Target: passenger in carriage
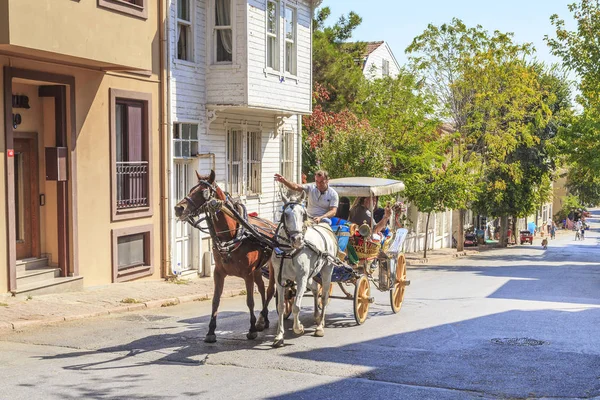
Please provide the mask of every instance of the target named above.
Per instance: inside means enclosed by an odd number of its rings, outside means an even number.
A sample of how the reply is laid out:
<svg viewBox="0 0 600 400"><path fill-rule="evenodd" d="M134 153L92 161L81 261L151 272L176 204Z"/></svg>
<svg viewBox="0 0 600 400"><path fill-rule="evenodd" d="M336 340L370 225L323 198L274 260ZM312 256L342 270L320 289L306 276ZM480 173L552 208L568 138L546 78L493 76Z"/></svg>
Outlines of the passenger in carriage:
<svg viewBox="0 0 600 400"><path fill-rule="evenodd" d="M349 220L350 206L350 199L347 197L341 197L339 200L339 204L335 217L345 221Z"/></svg>
<svg viewBox="0 0 600 400"><path fill-rule="evenodd" d="M364 223L371 225L372 218L371 213L371 197L358 197L350 210L349 220L353 223L360 225ZM377 208L378 197L375 197L373 207L375 218L374 217L375 224L372 234L379 234L386 229L387 224L391 215L391 208L387 204L385 208Z"/></svg>
<svg viewBox="0 0 600 400"><path fill-rule="evenodd" d="M339 205L339 197L337 193L333 188L329 187L329 177L327 171L320 170L315 173L315 183L302 185L289 181L279 174L275 174L275 180L283 184L290 189L299 192L304 191L307 195L307 212L309 216L316 223L325 222L331 225L331 218L335 216Z"/></svg>

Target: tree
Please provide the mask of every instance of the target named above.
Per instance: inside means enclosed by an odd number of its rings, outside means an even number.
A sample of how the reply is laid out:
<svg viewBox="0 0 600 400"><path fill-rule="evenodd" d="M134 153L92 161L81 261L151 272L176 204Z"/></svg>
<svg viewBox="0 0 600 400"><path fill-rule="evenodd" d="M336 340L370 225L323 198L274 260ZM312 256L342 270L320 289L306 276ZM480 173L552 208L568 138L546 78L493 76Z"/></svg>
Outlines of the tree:
<svg viewBox="0 0 600 400"><path fill-rule="evenodd" d="M333 26L325 27L325 21L331 14L329 7L323 7L318 11L313 24L314 29L313 36L313 82L325 89L329 94L328 98L315 98L316 103L321 105L325 111L339 111L352 106L363 98L366 81L361 68L356 61L361 59L365 49L365 43L355 43L350 45L346 43L351 37L353 32L362 20L356 13L351 12L346 16L341 16Z"/></svg>
<svg viewBox="0 0 600 400"><path fill-rule="evenodd" d="M454 161L447 165L444 164L439 167L432 168L427 172L415 173L408 179L405 191L407 198L422 212L427 214L425 233L425 244L424 259L427 255L430 217L432 213L442 212L448 209L465 208L470 197L474 195L475 185L469 178L473 176L467 172L472 166Z"/></svg>
<svg viewBox="0 0 600 400"><path fill-rule="evenodd" d="M520 75L525 70L519 60L531 52L532 46L513 44L512 34L497 32L490 34L480 26L469 28L461 20L454 18L451 23L438 26L430 25L423 33L415 38L406 51L411 55L411 61L423 75L429 87L440 101L438 112L440 119L450 121L456 132L456 144L451 156L461 163L475 163L487 168L488 164L500 167L508 154L518 146L521 141L529 139L528 131L521 128L524 110L534 94L528 84L531 80L530 74ZM460 212L457 251L463 251L465 207ZM481 176L481 167L465 173ZM498 182L498 189L502 188L502 182ZM516 174L507 170L503 173Z"/></svg>
<svg viewBox="0 0 600 400"><path fill-rule="evenodd" d="M550 19L556 30L556 37L552 38L546 36L545 38L553 54L563 59L563 64L567 69L576 73L579 79L578 86L580 93L577 97L577 101L584 108L581 113L572 117L569 124L561 129L559 137L559 147L570 169L568 176L567 187L578 196L580 201L593 204L597 204L600 200L597 175L600 175L600 160L598 156L600 149L600 43L597 36L600 31L600 5L598 1L590 0L582 0L569 5L569 11L573 14L577 27L577 31L568 31L565 26L565 21L555 14Z"/></svg>

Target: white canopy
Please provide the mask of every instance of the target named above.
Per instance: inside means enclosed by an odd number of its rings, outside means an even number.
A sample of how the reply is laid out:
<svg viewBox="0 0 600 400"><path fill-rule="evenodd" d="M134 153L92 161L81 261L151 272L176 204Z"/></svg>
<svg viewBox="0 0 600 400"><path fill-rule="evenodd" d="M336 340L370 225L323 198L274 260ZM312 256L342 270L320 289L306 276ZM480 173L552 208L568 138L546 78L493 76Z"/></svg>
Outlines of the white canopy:
<svg viewBox="0 0 600 400"><path fill-rule="evenodd" d="M404 182L390 179L368 177L350 177L346 178L329 179L329 186L335 189L339 196L362 197L390 195L402 191L405 187Z"/></svg>

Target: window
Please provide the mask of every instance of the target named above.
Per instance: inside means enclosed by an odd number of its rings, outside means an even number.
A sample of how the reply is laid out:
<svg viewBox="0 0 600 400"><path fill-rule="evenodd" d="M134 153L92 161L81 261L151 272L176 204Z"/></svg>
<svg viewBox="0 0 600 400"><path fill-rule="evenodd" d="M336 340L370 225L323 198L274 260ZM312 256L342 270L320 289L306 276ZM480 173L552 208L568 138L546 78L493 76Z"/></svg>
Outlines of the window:
<svg viewBox="0 0 600 400"><path fill-rule="evenodd" d="M233 43L231 9L231 0L215 0L215 15L214 34L215 62L220 63L232 63Z"/></svg>
<svg viewBox="0 0 600 400"><path fill-rule="evenodd" d="M246 172L247 176L246 181L249 194L257 194L261 193L261 175L262 171L261 167L262 161L262 155L261 132L259 131L247 132L247 155Z"/></svg>
<svg viewBox="0 0 600 400"><path fill-rule="evenodd" d="M153 225L146 225L142 226L119 229L112 229L112 249L113 258L112 262L113 282L121 282L136 279L145 276L152 275L154 271L153 260Z"/></svg>
<svg viewBox="0 0 600 400"><path fill-rule="evenodd" d="M113 220L143 217L152 215L151 204L151 187L150 183L151 175L151 123L150 115L151 103L151 95L147 94L111 89L110 93L111 105L111 168L112 172L111 191L112 200L111 205Z"/></svg>
<svg viewBox="0 0 600 400"><path fill-rule="evenodd" d="M140 18L147 19L148 15L148 6L147 4L148 0L97 0L98 6L103 8L138 17Z"/></svg>
<svg viewBox="0 0 600 400"><path fill-rule="evenodd" d="M177 59L191 61L193 61L193 46L192 23L192 19L191 17L192 13L190 5L190 0L177 0Z"/></svg>
<svg viewBox="0 0 600 400"><path fill-rule="evenodd" d="M174 155L175 158L188 158L196 156L198 153L198 124L179 123L175 123L173 127Z"/></svg>
<svg viewBox="0 0 600 400"><path fill-rule="evenodd" d="M240 129L232 129L228 131L227 138L227 155L228 177L228 191L233 195L241 195L243 190L242 187L242 168L243 150L242 143L243 131Z"/></svg>
<svg viewBox="0 0 600 400"><path fill-rule="evenodd" d="M279 4L277 1L267 0L267 27L266 31L267 37L267 67L279 71Z"/></svg>
<svg viewBox="0 0 600 400"><path fill-rule="evenodd" d="M389 76L390 74L389 68L390 68L389 60L383 59L382 62L382 76Z"/></svg>
<svg viewBox="0 0 600 400"><path fill-rule="evenodd" d="M286 7L285 12L285 71L293 75L296 75L296 9L290 7Z"/></svg>
<svg viewBox="0 0 600 400"><path fill-rule="evenodd" d="M294 136L292 131L285 131L281 133L281 138L280 157L281 163L280 174L288 180L293 181L295 180L294 175L294 144L293 140Z"/></svg>
<svg viewBox="0 0 600 400"><path fill-rule="evenodd" d="M228 181L227 185L229 193L233 195L254 195L262 193L262 133L260 129L248 130L240 128L230 128L227 133L227 153Z"/></svg>

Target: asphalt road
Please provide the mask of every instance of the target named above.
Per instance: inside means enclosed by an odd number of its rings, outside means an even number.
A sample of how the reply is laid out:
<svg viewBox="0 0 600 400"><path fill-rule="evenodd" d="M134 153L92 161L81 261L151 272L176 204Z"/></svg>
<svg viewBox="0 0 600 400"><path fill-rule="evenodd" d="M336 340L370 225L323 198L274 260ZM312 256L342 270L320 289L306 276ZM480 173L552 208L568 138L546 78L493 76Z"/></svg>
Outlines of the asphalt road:
<svg viewBox="0 0 600 400"><path fill-rule="evenodd" d="M581 242L575 242L570 232L557 237L544 252L537 237L534 246L524 245L440 264L411 267L408 272L412 283L408 288L401 313L392 315L388 293L378 293L365 325L355 326L351 301L333 299L329 307L324 338L313 337L312 298L305 298L302 319L307 332L301 337L292 334L291 320L286 322L286 345L278 350L270 347L275 332L276 312L271 311L272 325L253 342L244 338L249 324L244 297L222 299L216 344L204 344L210 312L210 302L199 302L155 310L84 320L14 333L0 338L0 399L287 399L399 399L506 399L529 398L575 399L600 397L600 235L594 230ZM592 229L600 229L600 219L592 219Z"/></svg>

